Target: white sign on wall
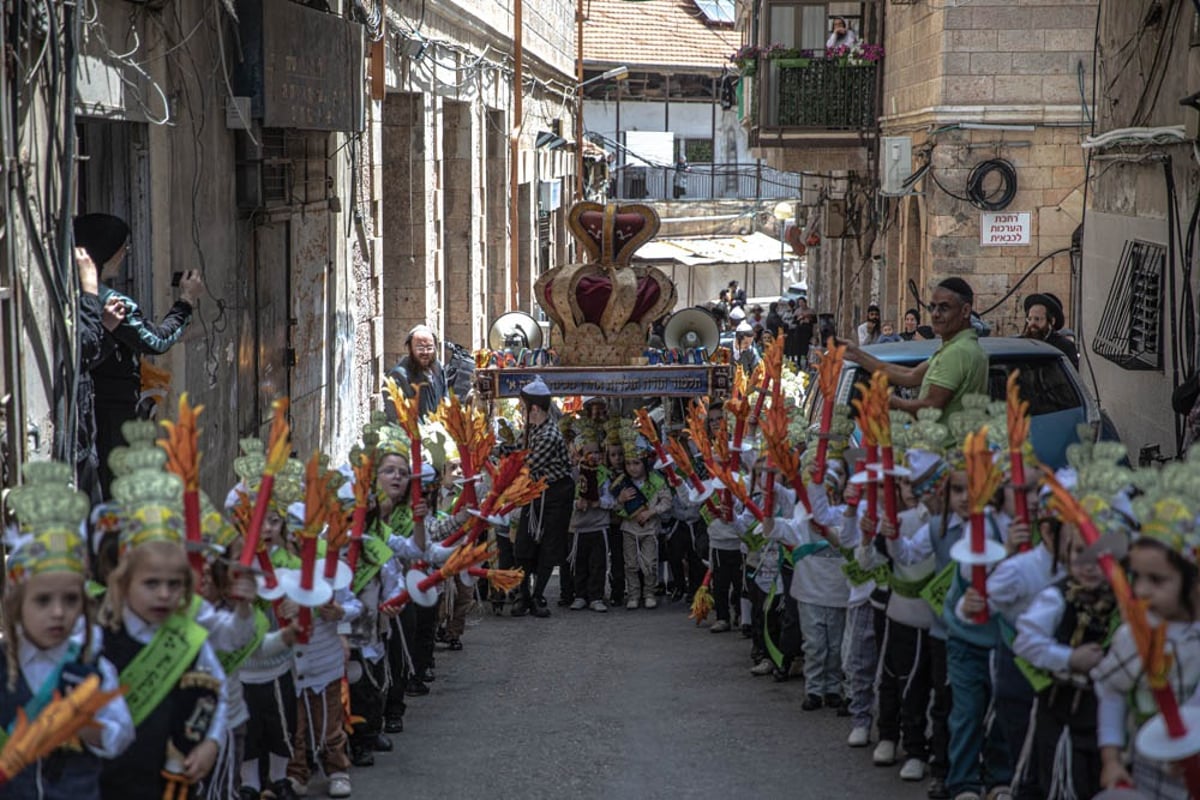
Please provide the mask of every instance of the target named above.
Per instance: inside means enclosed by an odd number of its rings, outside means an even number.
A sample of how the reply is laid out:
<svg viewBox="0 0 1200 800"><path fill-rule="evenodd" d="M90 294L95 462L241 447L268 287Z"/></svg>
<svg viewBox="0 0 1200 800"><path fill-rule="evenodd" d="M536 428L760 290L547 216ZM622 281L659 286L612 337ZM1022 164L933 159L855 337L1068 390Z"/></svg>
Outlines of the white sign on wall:
<svg viewBox="0 0 1200 800"><path fill-rule="evenodd" d="M1014 246L1029 245L1031 241L1031 212L981 212L980 227L980 246Z"/></svg>

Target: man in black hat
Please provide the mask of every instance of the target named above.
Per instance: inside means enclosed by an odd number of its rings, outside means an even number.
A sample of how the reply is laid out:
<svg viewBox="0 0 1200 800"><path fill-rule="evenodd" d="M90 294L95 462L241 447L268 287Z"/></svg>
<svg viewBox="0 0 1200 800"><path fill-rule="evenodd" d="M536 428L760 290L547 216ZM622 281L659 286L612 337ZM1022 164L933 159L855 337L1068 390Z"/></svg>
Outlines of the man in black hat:
<svg viewBox="0 0 1200 800"><path fill-rule="evenodd" d="M1034 293L1024 299L1024 309L1026 314L1025 327L1022 338L1040 339L1056 347L1066 354L1075 368L1079 368L1079 355L1076 346L1059 332L1065 326L1065 317L1062 305L1056 295L1049 293Z"/></svg>
<svg viewBox="0 0 1200 800"><path fill-rule="evenodd" d="M520 589L520 597L511 610L512 616L522 616L531 611L535 617L549 617L550 613L544 593L555 567L564 559L567 530L572 512L575 488L565 442L558 426L550 417L551 401L550 389L540 378L536 378L520 390L520 403L525 416L524 445L530 452L527 462L532 479L545 478L547 490L521 512L513 551L517 563L524 568L527 576ZM532 594L529 586L531 577L533 581Z"/></svg>

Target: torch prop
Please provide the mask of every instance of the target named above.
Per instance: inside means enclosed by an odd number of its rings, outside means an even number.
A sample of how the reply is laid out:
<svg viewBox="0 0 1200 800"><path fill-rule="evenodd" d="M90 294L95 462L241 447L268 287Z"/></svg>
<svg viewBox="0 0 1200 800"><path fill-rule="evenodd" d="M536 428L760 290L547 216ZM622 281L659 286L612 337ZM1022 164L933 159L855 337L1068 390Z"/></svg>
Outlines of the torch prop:
<svg viewBox="0 0 1200 800"><path fill-rule="evenodd" d="M278 580L264 542L259 541L255 555L261 576L258 580L258 596L269 601L275 601L283 597L284 593L283 587ZM253 512L248 493L238 490L238 499L231 512L235 525L241 533L245 542Z"/></svg>
<svg viewBox="0 0 1200 800"><path fill-rule="evenodd" d="M283 468L286 463L290 452L289 429L287 419L288 399L282 398L274 401L272 405L274 413L270 435L268 441L266 462L258 491L252 516L246 533L240 560L242 567L250 567L256 558L261 566L264 559L259 553L259 543L262 526L268 511L276 474ZM264 586L260 586L260 595L267 597L263 593Z"/></svg>
<svg viewBox="0 0 1200 800"><path fill-rule="evenodd" d="M455 504L455 511L464 506L473 507L478 504L476 485L478 465L486 464L495 440L483 411L473 411L463 405L452 391L448 398L444 399L433 416L433 420L441 422L450 437L455 443L459 453L463 489Z"/></svg>
<svg viewBox="0 0 1200 800"><path fill-rule="evenodd" d="M406 397L394 379L389 376L385 380L385 391L393 404L399 425L406 433L410 440L411 464L411 504L414 509L422 504L422 494L421 477L422 471L421 438L419 424L420 414L419 409L422 384L414 385L414 396L410 398ZM414 515L414 523L423 523L423 517Z"/></svg>
<svg viewBox="0 0 1200 800"><path fill-rule="evenodd" d="M167 437L156 442L168 455L167 470L180 477L183 484L183 504L186 542L190 545L188 552L189 563L198 580L204 575L205 559L201 546L202 540L199 476L199 466L201 454L198 448L197 418L205 407L190 405L187 391L180 395L178 406L178 416L175 422L165 420L160 423L167 432Z"/></svg>
<svg viewBox="0 0 1200 800"><path fill-rule="evenodd" d="M520 568L514 569L502 569L486 568L479 566L472 566L460 573L458 577L466 586L471 586L480 578L486 579L490 586L501 592L507 593L518 587L524 579L524 570Z"/></svg>
<svg viewBox="0 0 1200 800"><path fill-rule="evenodd" d="M643 408L637 408L634 423L635 427L647 440L655 450L658 459L653 468L664 471L671 486L677 487L682 483L674 468L674 462L668 454L659 436L655 425L648 412Z"/></svg>
<svg viewBox="0 0 1200 800"><path fill-rule="evenodd" d="M299 621L301 630L296 641L307 644L312 624L311 609L325 605L333 598L333 586L329 583L315 580L317 553L317 540L329 514L329 477L321 473L319 454L315 452L306 465L305 480L305 521L297 536L300 541L301 568L298 573L293 572L280 576L287 596L300 606Z"/></svg>
<svg viewBox="0 0 1200 800"><path fill-rule="evenodd" d="M1147 602L1135 598L1124 573L1111 552L1100 552L1097 564L1108 579L1139 652L1151 691L1160 712L1140 728L1134 741L1139 752L1153 760L1174 762L1180 764L1189 795L1200 799L1200 735L1200 709L1190 706L1181 707L1169 681L1173 658L1165 652L1166 625L1151 626L1147 613ZM1101 534L1082 505L1056 478L1050 469L1043 466L1043 482L1051 490L1053 507L1063 521L1075 524L1089 547L1101 542Z"/></svg>
<svg viewBox="0 0 1200 800"><path fill-rule="evenodd" d="M747 393L747 373L740 367L735 367L730 396L724 403L724 410L734 418L734 428L731 445L731 449L740 454L743 450L743 444L747 422L751 412L749 400Z"/></svg>
<svg viewBox="0 0 1200 800"><path fill-rule="evenodd" d="M1028 526L1031 522L1028 502L1025 468L1023 455L1028 439L1030 422L1029 413L1029 403L1021 399L1018 383L1019 370L1013 370L1008 377L1006 393L1007 403L1007 427L1010 468L1016 521ZM1019 545L1019 552L1029 551L1031 544L1027 541Z"/></svg>
<svg viewBox="0 0 1200 800"><path fill-rule="evenodd" d="M486 543L465 543L454 550L441 568L427 575L416 569L408 570L405 578L406 588L380 605L381 610L399 609L411 600L424 607L431 607L436 604L438 594L437 587L449 578L466 570L471 566L492 558L495 554Z"/></svg>
<svg viewBox="0 0 1200 800"><path fill-rule="evenodd" d="M710 588L714 576L710 567L706 572L703 579L694 596L689 615L689 619L694 620L697 626L707 619L713 608L714 603Z"/></svg>
<svg viewBox="0 0 1200 800"><path fill-rule="evenodd" d="M328 515L326 519L326 550L322 574L323 579L331 585L335 591L352 585L354 573L346 563L340 561L339 556L342 549L349 542L349 534L352 522L347 518L331 482L329 484Z"/></svg>
<svg viewBox="0 0 1200 800"><path fill-rule="evenodd" d="M837 388L845 356L846 346L838 346L834 338L830 337L825 351L818 366L818 387L822 397L822 408L816 457L814 463L814 478L819 484L824 482L827 459L828 447L831 431Z"/></svg>
<svg viewBox="0 0 1200 800"><path fill-rule="evenodd" d="M375 460L372 453L360 450L353 455L354 461L352 468L354 476L354 507L352 518L347 563L352 574L356 572L361 550L371 492L375 481Z"/></svg>
<svg viewBox="0 0 1200 800"><path fill-rule="evenodd" d="M1007 554L1001 544L986 537L985 511L1003 480L1002 473L994 461L987 444L987 427L983 426L980 430L967 434L964 447L968 479L968 495L970 507L970 537L961 539L951 548L951 557L960 563L972 565L972 587L984 598L985 606L974 618L975 622L981 624L988 621L989 615L986 604L987 592L987 566L1003 560Z"/></svg>
<svg viewBox="0 0 1200 800"><path fill-rule="evenodd" d="M909 475L908 470L895 465L889 408L890 389L887 377L881 372L875 372L868 386L859 384L863 399L854 401L860 413L866 457L868 504L867 515L874 523L878 518L876 480L882 473L885 518L894 532L899 528L896 487L895 478Z"/></svg>

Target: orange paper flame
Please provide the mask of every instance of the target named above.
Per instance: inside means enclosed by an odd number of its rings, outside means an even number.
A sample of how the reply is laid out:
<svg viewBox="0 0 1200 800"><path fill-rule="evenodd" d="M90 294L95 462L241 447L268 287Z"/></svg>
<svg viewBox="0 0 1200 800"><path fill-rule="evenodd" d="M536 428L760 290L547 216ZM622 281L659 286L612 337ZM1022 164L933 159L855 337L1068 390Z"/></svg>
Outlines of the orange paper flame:
<svg viewBox="0 0 1200 800"><path fill-rule="evenodd" d="M395 380L389 376L385 378L384 390L393 405L399 426L405 430L411 440L416 441L419 436L419 391L410 398L405 396Z"/></svg>
<svg viewBox="0 0 1200 800"><path fill-rule="evenodd" d="M818 387L826 402L832 402L835 396L844 360L846 345L837 345L835 340L830 336L827 347L818 364Z"/></svg>
<svg viewBox="0 0 1200 800"><path fill-rule="evenodd" d="M859 422L863 432L863 443L868 446L875 445L882 447L891 447L891 425L889 409L890 388L888 379L884 373L878 371L872 374L869 384L860 383L856 385L861 396L851 401L859 413Z"/></svg>
<svg viewBox="0 0 1200 800"><path fill-rule="evenodd" d="M792 447L789 441L788 427L789 423L788 414L785 404L781 403L773 406L767 410L760 422L760 426L767 444L768 453L772 462L786 481L791 482L800 471L800 458L796 449Z"/></svg>
<svg viewBox="0 0 1200 800"><path fill-rule="evenodd" d="M273 414L272 425L268 440L266 463L264 469L264 475L277 475L286 464L290 453L290 427L287 420L289 402L287 398L280 398L272 402Z"/></svg>
<svg viewBox="0 0 1200 800"><path fill-rule="evenodd" d="M199 465L201 454L198 448L198 437L197 418L204 409L202 405L193 407L189 401L188 395L185 391L179 398L177 421L164 420L160 423L167 432L167 438L158 440L157 444L165 450L168 456L167 470L180 477L183 482L185 491L195 491L199 489Z"/></svg>
<svg viewBox="0 0 1200 800"><path fill-rule="evenodd" d="M652 445L656 445L660 443L658 436L656 427L645 408L637 408L634 423L636 428L647 440Z"/></svg>
<svg viewBox="0 0 1200 800"><path fill-rule="evenodd" d="M968 496L972 514L983 513L991 502L1003 481L1003 473L995 461L987 443L987 427L984 426L977 431L967 434L964 445L964 453L968 477Z"/></svg>
<svg viewBox="0 0 1200 800"><path fill-rule="evenodd" d="M524 570L519 568L517 569L488 569L486 572L486 577L492 587L501 592L507 593L518 587L524 579Z"/></svg>
<svg viewBox="0 0 1200 800"><path fill-rule="evenodd" d="M1021 399L1018 383L1019 370L1013 370L1008 377L1006 390L1007 408L1007 431L1010 450L1020 451L1028 439L1030 425L1029 402Z"/></svg>

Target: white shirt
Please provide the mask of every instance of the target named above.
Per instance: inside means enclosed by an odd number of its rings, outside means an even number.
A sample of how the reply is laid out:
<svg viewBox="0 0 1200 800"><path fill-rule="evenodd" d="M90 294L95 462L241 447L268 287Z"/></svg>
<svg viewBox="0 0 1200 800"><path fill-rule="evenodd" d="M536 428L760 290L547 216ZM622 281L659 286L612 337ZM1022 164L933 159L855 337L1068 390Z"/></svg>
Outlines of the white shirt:
<svg viewBox="0 0 1200 800"><path fill-rule="evenodd" d="M121 614L126 632L131 638L143 645L149 644L160 626L150 624L126 607ZM218 692L217 706L213 718L206 735L206 739L214 741L219 747L223 740L227 725L228 708L224 692ZM196 667L205 671L224 684L226 676L209 641L204 641L196 658Z"/></svg>
<svg viewBox="0 0 1200 800"><path fill-rule="evenodd" d="M51 674L64 659L71 642L82 647L83 637L82 624L78 624L72 636L56 647L46 650L39 648L31 642L18 629L18 659L21 673L32 694L36 696L39 690ZM88 748L98 757L111 759L121 755L134 740L134 728L128 708L123 697L117 697L97 711L94 718L100 729L100 746ZM100 688L104 691L111 691L119 688L119 676L115 667L108 659L101 656L97 658L95 664L99 671L101 680ZM92 627L92 648L97 653L102 644L102 630L98 627Z"/></svg>

